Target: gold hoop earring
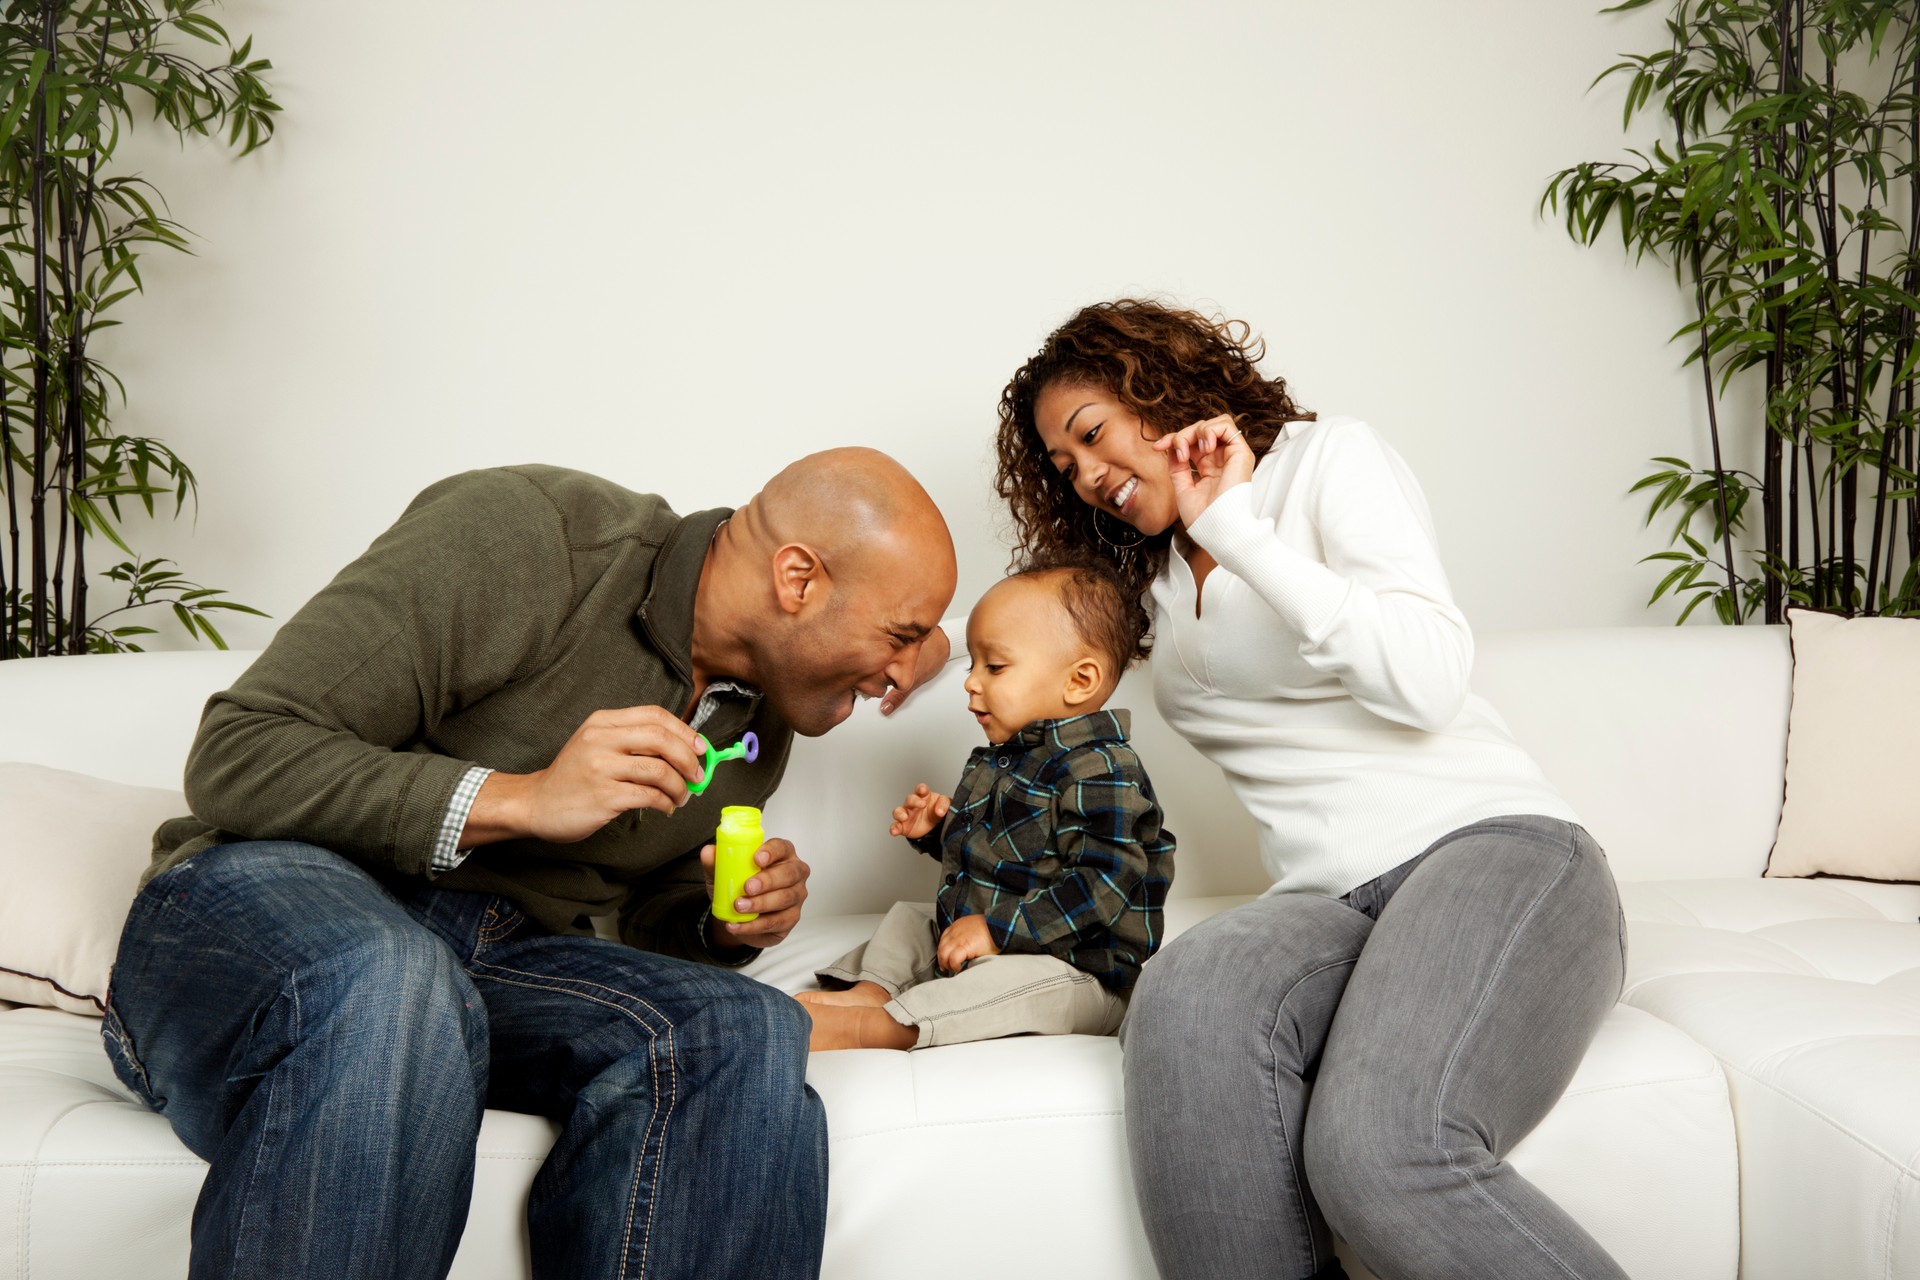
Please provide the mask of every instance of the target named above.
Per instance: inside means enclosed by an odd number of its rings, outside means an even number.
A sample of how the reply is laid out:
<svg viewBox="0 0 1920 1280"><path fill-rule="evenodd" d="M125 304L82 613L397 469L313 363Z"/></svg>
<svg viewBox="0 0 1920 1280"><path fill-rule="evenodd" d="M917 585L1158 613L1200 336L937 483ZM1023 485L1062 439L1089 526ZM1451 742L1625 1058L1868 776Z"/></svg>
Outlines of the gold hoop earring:
<svg viewBox="0 0 1920 1280"><path fill-rule="evenodd" d="M1104 528L1103 521L1110 519L1104 511L1096 509L1092 524L1097 537L1116 551L1124 552L1137 547L1146 540L1146 535L1138 529L1117 520L1113 522L1129 530L1133 535L1130 541L1118 542L1106 535Z"/></svg>

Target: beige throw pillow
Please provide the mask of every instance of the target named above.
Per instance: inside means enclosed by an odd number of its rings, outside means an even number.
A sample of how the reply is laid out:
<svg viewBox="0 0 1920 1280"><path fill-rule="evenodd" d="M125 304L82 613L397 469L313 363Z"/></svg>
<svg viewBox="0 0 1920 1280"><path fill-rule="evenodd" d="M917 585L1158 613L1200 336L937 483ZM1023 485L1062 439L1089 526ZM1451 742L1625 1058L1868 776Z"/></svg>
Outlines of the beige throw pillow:
<svg viewBox="0 0 1920 1280"><path fill-rule="evenodd" d="M1799 877L1820 874L1885 881L1920 882L1920 828L1913 802L1916 775L1920 773L1920 619L1864 617L1851 619L1804 609L1788 610L1793 667L1783 809L1766 876Z"/></svg>
<svg viewBox="0 0 1920 1280"><path fill-rule="evenodd" d="M150 856L153 831L164 820L188 812L180 792L133 786L26 763L0 763L0 1001L46 1006L98 1017L103 1011L108 974L126 916Z"/></svg>

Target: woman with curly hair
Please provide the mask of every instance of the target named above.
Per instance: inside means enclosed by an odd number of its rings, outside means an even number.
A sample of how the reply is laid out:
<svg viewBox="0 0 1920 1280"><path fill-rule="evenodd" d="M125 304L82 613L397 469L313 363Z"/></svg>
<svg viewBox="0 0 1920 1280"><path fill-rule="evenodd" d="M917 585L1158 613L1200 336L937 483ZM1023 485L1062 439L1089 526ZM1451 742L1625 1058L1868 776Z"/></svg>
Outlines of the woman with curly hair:
<svg viewBox="0 0 1920 1280"><path fill-rule="evenodd" d="M1184 932L1145 968L1123 1031L1128 1139L1139 1204L1164 1277L1341 1277L1328 1224L1382 1277L1624 1278L1624 1273L1577 1223L1503 1158L1556 1102L1622 987L1625 937L1616 889L1602 852L1486 703L1469 692L1472 634L1451 596L1425 499L1405 462L1364 422L1303 412L1279 377L1263 377L1249 328L1147 301L1125 300L1083 308L1014 374L1000 401L997 490L1011 505L1022 560L1098 555L1115 564L1152 620L1154 698L1166 720L1220 767L1255 820L1272 890Z"/></svg>

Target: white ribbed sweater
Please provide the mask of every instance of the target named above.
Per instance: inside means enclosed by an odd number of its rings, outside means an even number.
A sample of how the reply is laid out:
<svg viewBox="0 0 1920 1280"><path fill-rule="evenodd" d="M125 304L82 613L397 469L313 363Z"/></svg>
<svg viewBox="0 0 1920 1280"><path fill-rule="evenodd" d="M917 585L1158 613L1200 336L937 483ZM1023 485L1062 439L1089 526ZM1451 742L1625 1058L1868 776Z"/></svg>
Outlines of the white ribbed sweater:
<svg viewBox="0 0 1920 1280"><path fill-rule="evenodd" d="M1219 564L1204 582L1204 611L1196 618L1193 573L1176 549L1152 587L1156 641L1153 663L1156 702L1165 720L1218 765L1259 825L1262 856L1278 890L1341 895L1411 858L1448 832L1489 817L1534 813L1578 821L1487 703L1468 691L1474 644L1467 623L1452 600L1424 496L1405 462L1363 421L1324 416L1319 421L1290 424L1258 464L1251 481L1223 492L1188 532Z"/></svg>

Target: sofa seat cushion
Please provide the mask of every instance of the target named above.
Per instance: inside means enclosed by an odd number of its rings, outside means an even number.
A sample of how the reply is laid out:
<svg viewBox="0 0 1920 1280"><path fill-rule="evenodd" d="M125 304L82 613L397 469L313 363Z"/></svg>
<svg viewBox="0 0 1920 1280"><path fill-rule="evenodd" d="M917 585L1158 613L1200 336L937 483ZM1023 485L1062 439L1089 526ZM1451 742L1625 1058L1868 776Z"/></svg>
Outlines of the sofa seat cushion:
<svg viewBox="0 0 1920 1280"><path fill-rule="evenodd" d="M147 1110L118 1083L102 1044L100 1019L43 1008L0 1010L0 1205L0 1280L45 1276L186 1276L190 1220L207 1165L180 1143L164 1118ZM529 1273L523 1210L532 1179L558 1132L545 1118L489 1109L485 1114L478 1145L473 1207L452 1273L453 1280L521 1280Z"/></svg>
<svg viewBox="0 0 1920 1280"><path fill-rule="evenodd" d="M1629 882L1621 887L1631 929L1626 1002L1682 1029L1718 1056L1727 1073L1741 1135L1744 1266L1746 1280L1784 1280L1811 1275L1908 1276L1920 1274L1920 887L1835 880Z"/></svg>
<svg viewBox="0 0 1920 1280"><path fill-rule="evenodd" d="M808 1077L828 1105L832 1168L826 1274L838 1280L879 1280L899 1274L898 1256L912 1256L916 1275L962 1278L978 1274L972 1250L928 1251L924 1242L951 1230L958 1188L945 1172L1058 1168L1063 1150L1072 1151L1072 1177L1047 1177L1047 1213L996 1215L995 1248L1009 1256L1052 1256L1059 1246L1046 1243L1063 1222L1102 1222L1075 1243L1077 1274L1150 1278L1155 1274L1137 1217L1126 1155L1119 1042L1111 1037L1030 1037L917 1051L847 1051L817 1056ZM1537 1129L1513 1150L1511 1160L1593 1232L1637 1278L1733 1279L1738 1263L1738 1174L1734 1130L1724 1080L1711 1054L1660 1019L1622 1005L1611 1012L1565 1095ZM813 973L871 935L880 915L808 918L782 946L768 952L746 971L790 993L813 986ZM1215 912L1249 900L1246 896L1172 899L1166 906L1170 938Z"/></svg>
<svg viewBox="0 0 1920 1280"><path fill-rule="evenodd" d="M1125 1148L1119 1045L1112 1037L1034 1037L904 1053L864 1051L820 1055L808 1076L828 1107L832 1170L825 1274L839 1280L897 1276L904 1255L917 1275L974 1279L980 1270L977 1248L927 1249L959 1220L994 1220L996 1256L1060 1257L1064 1229L1079 1273L1150 1280L1154 1273L1136 1213ZM0 1014L0 1201L22 1210L0 1215L0 1280L37 1275L185 1275L190 1214L206 1166L179 1144L163 1118L143 1110L113 1079L96 1019L25 1007ZM1711 1054L1646 1012L1620 1006L1611 1013L1562 1101L1512 1155L1514 1162L1600 1238L1640 1280L1732 1280L1737 1263L1737 1173L1726 1085ZM523 1217L527 1190L555 1135L545 1119L489 1110L483 1125L473 1207L453 1274L459 1280L489 1280L528 1274ZM788 991L811 985L812 972L871 934L879 915L811 918L748 971ZM1006 1214L1004 1197L1009 1171L1059 1170L1068 1176L1045 1175L1046 1212ZM1169 928L1180 929L1244 897L1175 900Z"/></svg>

